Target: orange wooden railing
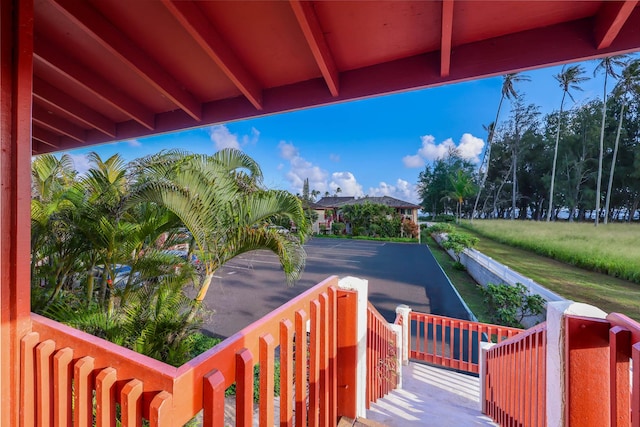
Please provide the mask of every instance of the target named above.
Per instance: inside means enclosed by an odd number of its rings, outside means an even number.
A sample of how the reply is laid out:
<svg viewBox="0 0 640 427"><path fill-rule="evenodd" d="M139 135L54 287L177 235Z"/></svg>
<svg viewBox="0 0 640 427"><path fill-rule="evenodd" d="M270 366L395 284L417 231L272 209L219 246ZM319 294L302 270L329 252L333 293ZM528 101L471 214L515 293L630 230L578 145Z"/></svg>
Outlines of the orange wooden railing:
<svg viewBox="0 0 640 427"><path fill-rule="evenodd" d="M215 347L180 367L175 368L40 316L32 314L33 330L23 338L21 352L22 397L24 425L114 426L117 412L121 414L122 425L140 426L143 419L149 420L151 426L181 426L203 409L204 426L224 426L224 390L236 382L236 426L252 426L254 365L259 362L259 424L273 426L277 417L281 426L334 426L339 414L354 417L355 405L357 347L355 310L356 292L337 290L337 277L332 277L317 285ZM274 365L277 358L280 363L280 404L278 413L274 413ZM342 332L338 335L338 320Z"/></svg>
<svg viewBox="0 0 640 427"><path fill-rule="evenodd" d="M547 330L545 322L497 344L487 351L484 370L484 378L481 382L484 386L483 413L488 415L501 426L546 426L546 340Z"/></svg>
<svg viewBox="0 0 640 427"><path fill-rule="evenodd" d="M521 332L521 329L468 321L440 316L415 312L410 312L410 358L442 366L473 373L479 373L478 357L481 342L499 342Z"/></svg>
<svg viewBox="0 0 640 427"><path fill-rule="evenodd" d="M370 406L370 403L375 403L378 399L383 397L392 390L396 388L398 383L398 361L397 340L396 333L391 329L389 324L370 302L368 303L367 312L367 374L368 372L366 394L367 410Z"/></svg>

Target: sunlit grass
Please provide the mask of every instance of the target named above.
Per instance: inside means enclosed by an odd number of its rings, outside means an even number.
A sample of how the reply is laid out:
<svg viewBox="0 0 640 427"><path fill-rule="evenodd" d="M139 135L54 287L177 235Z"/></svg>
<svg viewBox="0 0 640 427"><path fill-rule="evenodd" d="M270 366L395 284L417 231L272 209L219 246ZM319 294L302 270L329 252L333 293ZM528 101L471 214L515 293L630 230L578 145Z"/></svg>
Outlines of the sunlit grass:
<svg viewBox="0 0 640 427"><path fill-rule="evenodd" d="M462 226L475 230L479 234L503 243L529 250L539 254L583 268L620 278L640 283L640 226L633 224L609 224L596 227L590 223L544 222L522 221L476 221L471 224L467 222Z"/></svg>
<svg viewBox="0 0 640 427"><path fill-rule="evenodd" d="M476 249L528 277L545 287L570 300L587 303L598 307L607 312L620 312L640 321L640 284L571 265L533 253L533 249L521 249L515 246L534 247L551 246L546 253L554 253L554 243L564 251L574 249L577 253L570 255L576 259L581 255L585 264L587 259L598 256L603 259L612 258L617 262L611 265L629 264L628 270L637 272L640 267L640 254L637 246L640 242L640 227L623 224L611 224L597 227L587 224L543 223L512 221L474 221L473 227L464 224L467 231L480 237ZM513 242L514 246L500 242ZM626 261L615 260L617 256ZM615 243L610 241L618 239Z"/></svg>

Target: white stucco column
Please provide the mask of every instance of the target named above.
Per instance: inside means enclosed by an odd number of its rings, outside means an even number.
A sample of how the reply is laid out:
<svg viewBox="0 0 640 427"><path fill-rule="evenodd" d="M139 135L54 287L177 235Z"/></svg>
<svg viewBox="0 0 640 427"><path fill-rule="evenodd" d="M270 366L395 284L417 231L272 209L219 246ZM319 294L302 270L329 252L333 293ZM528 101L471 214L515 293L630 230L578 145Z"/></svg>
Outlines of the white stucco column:
<svg viewBox="0 0 640 427"><path fill-rule="evenodd" d="M367 373L366 353L367 345L367 315L368 293L368 281L354 277L349 276L339 280L339 288L349 290L357 291L357 340L358 344L357 349L358 360L357 365L357 389L356 393L357 405L357 417L366 417L366 395Z"/></svg>
<svg viewBox="0 0 640 427"><path fill-rule="evenodd" d="M479 359L479 369L480 391L480 399L479 403L481 412L484 413L484 405L486 389L486 362L487 354L490 349L497 344L485 342L481 342L480 346Z"/></svg>
<svg viewBox="0 0 640 427"><path fill-rule="evenodd" d="M569 301L548 302L547 309L547 327L546 398L547 426L565 426L565 378L566 374L565 351L565 324L564 319L566 315L574 315L602 319L606 317L606 313L598 308L586 304Z"/></svg>
<svg viewBox="0 0 640 427"><path fill-rule="evenodd" d="M409 361L410 348L410 332L411 328L410 321L410 312L412 311L410 307L403 304L396 307L396 314L402 315L402 340L401 338L402 346L402 353L401 358L402 364L407 365Z"/></svg>

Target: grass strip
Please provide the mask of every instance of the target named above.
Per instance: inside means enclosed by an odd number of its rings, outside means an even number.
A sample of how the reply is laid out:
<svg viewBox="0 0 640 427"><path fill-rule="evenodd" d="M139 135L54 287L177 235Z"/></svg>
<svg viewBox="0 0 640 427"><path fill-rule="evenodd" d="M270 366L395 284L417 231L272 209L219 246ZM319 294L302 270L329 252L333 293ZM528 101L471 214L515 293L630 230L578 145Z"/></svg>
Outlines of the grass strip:
<svg viewBox="0 0 640 427"><path fill-rule="evenodd" d="M595 227L590 223L514 221L500 220L477 220L472 223L463 221L460 226L466 229L475 231L478 235L490 238L501 243L520 248L582 268L615 277L635 282L640 284L640 228L635 224L614 223Z"/></svg>
<svg viewBox="0 0 640 427"><path fill-rule="evenodd" d="M536 254L531 251L498 242L479 233L476 225L480 221L474 221L474 228L465 227L466 232L481 237L475 249L544 286L549 289L568 299L589 304L598 307L606 312L620 312L640 322L640 284L588 270L540 255ZM496 233L501 234L502 221L490 221L496 224Z"/></svg>

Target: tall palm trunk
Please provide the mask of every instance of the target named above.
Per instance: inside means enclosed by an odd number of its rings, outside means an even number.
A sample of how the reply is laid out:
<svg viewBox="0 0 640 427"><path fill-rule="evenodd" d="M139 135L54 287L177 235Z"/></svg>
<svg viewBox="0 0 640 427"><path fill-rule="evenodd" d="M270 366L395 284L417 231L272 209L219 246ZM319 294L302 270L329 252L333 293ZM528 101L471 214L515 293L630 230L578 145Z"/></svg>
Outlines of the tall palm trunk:
<svg viewBox="0 0 640 427"><path fill-rule="evenodd" d="M608 224L608 218L610 202L615 167L619 145L619 141L626 103L627 102L623 101L620 112L620 119L618 125L614 147L612 162L611 166L606 197L605 208L604 224Z"/></svg>
<svg viewBox="0 0 640 427"><path fill-rule="evenodd" d="M557 129L556 136L554 152L554 156L552 168L552 172L550 188L549 205L547 213L546 221L549 222L551 218L551 215L553 207L553 203L554 189L556 168L557 162L558 148L560 133L562 118L563 108L565 97L567 92L565 91L562 98L560 111L558 117Z"/></svg>
<svg viewBox="0 0 640 427"><path fill-rule="evenodd" d="M600 138L599 145L599 151L598 170L596 188L596 203L595 205L596 215L594 224L597 228L599 221L600 202L601 186L602 173L603 165L603 150L604 132L606 117L607 91L607 81L608 73L605 72L602 115L601 126Z"/></svg>

